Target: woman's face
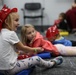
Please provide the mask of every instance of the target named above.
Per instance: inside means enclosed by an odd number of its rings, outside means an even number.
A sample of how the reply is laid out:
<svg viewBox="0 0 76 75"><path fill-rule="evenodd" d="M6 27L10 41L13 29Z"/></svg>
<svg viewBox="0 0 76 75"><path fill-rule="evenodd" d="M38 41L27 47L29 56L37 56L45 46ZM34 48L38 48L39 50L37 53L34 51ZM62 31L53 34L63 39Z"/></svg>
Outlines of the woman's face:
<svg viewBox="0 0 76 75"><path fill-rule="evenodd" d="M12 14L13 17L13 21L11 22L13 22L12 26L12 30L16 31L19 25L19 15L16 13Z"/></svg>
<svg viewBox="0 0 76 75"><path fill-rule="evenodd" d="M26 32L26 36L27 40L33 41L32 40L35 38L36 34L36 30L32 27L28 27L30 28L27 28Z"/></svg>

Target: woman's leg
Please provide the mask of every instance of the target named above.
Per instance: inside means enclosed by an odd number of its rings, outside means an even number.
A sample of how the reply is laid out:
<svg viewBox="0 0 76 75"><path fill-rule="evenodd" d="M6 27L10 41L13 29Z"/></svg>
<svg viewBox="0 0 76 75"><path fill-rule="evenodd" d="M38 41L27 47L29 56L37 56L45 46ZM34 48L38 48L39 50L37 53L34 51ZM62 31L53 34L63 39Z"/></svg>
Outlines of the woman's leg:
<svg viewBox="0 0 76 75"><path fill-rule="evenodd" d="M53 59L51 60L53 61L49 60L51 61L46 61L41 58L37 56L34 56L26 59L20 60L19 59L16 65L13 69L8 71L10 74L14 74L19 72L20 71L24 69L27 69L32 67L36 65L43 67L49 68L55 65L55 64L60 65L61 64L63 60L62 61L62 57L57 57Z"/></svg>
<svg viewBox="0 0 76 75"><path fill-rule="evenodd" d="M56 44L58 45L54 45L56 46L58 50L61 55L72 56L76 56L76 47L74 46L75 47L71 46L65 46L61 44Z"/></svg>

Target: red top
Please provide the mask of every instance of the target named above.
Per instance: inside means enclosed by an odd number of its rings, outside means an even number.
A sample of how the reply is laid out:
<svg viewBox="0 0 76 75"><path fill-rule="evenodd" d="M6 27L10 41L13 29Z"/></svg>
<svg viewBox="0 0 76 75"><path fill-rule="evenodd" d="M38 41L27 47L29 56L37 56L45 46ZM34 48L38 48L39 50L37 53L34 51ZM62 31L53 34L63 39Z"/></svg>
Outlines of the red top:
<svg viewBox="0 0 76 75"><path fill-rule="evenodd" d="M59 55L59 53L56 47L50 42L44 39L42 35L38 32L37 31L36 36L33 42L31 42L33 43L27 46L34 47L40 47L44 48L45 51L48 51L53 53L53 55Z"/></svg>
<svg viewBox="0 0 76 75"><path fill-rule="evenodd" d="M69 25L71 29L76 29L76 7L72 7L74 8L68 10L66 13L66 17L68 24Z"/></svg>

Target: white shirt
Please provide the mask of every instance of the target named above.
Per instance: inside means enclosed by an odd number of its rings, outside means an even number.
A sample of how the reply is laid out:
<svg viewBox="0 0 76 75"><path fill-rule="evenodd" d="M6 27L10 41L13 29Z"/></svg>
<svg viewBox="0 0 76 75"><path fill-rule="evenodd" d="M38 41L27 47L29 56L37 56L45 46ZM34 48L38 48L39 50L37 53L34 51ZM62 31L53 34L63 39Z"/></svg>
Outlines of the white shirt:
<svg viewBox="0 0 76 75"><path fill-rule="evenodd" d="M14 43L15 44L19 42L19 40L15 32L13 31L11 31L7 29L2 29L0 33L0 70L5 70L12 69L15 65L17 61L17 56L18 56L16 52L15 51Z"/></svg>

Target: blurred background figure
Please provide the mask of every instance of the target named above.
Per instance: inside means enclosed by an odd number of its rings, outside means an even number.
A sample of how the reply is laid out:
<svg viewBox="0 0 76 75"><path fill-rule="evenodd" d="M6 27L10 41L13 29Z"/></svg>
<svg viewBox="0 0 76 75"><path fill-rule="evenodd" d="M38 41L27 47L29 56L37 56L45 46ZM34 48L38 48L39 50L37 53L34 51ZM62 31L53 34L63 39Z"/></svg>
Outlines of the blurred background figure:
<svg viewBox="0 0 76 75"><path fill-rule="evenodd" d="M74 4L73 2L72 5L71 9L67 10L66 13L66 18L69 26L71 30L72 31L76 31L76 0L74 0Z"/></svg>
<svg viewBox="0 0 76 75"><path fill-rule="evenodd" d="M55 19L54 25L56 25L60 32L61 31L69 31L70 33L70 28L67 22L65 13L63 12L62 11L59 15L58 19L56 21Z"/></svg>

